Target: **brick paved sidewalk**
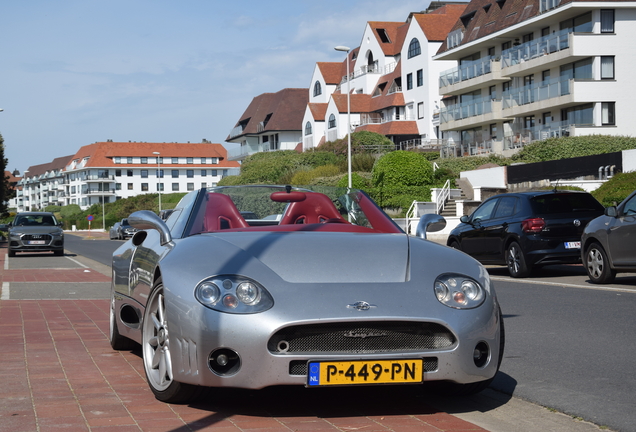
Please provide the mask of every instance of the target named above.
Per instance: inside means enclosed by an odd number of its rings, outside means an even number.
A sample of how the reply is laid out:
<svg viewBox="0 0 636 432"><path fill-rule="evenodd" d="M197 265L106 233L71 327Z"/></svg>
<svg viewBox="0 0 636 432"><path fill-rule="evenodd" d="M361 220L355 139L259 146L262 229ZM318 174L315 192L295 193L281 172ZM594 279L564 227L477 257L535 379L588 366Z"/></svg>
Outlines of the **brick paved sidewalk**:
<svg viewBox="0 0 636 432"><path fill-rule="evenodd" d="M273 388L256 391L225 389L214 392L205 400L191 405L169 405L156 400L146 384L140 351L113 351L108 342L108 300L0 300L0 375L3 381L0 400L0 432L95 431L99 432L118 431L172 431L177 432L209 430L218 432L337 431L398 431L402 432L451 431L480 431L484 429L426 405L422 400L418 388L414 386L324 389L307 389L300 387ZM25 270L4 270L5 248L0 245L0 279L4 281L17 277ZM97 272L78 273L77 268L52 272L61 279L75 277L99 277ZM42 270L28 270L35 278Z"/></svg>

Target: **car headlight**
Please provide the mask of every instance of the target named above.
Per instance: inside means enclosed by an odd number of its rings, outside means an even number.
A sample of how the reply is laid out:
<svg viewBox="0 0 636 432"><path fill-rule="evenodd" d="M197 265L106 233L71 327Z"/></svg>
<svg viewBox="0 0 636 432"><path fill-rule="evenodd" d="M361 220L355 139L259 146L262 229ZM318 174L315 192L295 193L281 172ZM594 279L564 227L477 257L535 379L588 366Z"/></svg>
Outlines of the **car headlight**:
<svg viewBox="0 0 636 432"><path fill-rule="evenodd" d="M486 296L484 288L478 282L471 278L463 275L450 273L441 275L436 280L434 286L435 295L441 303L449 307L459 309L468 309L480 306L484 301Z"/></svg>
<svg viewBox="0 0 636 432"><path fill-rule="evenodd" d="M267 290L255 281L245 277L234 275L221 275L208 278L200 282L195 289L195 298L203 305L211 309L226 313L247 314L262 312L271 308L274 304L273 299Z"/></svg>

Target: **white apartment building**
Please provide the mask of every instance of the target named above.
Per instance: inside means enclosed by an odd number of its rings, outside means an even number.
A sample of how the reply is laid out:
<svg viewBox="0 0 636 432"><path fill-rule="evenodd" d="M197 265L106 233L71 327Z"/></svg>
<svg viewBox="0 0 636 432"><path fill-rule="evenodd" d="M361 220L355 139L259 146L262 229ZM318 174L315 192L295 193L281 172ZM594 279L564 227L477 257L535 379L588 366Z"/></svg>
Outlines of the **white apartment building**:
<svg viewBox="0 0 636 432"><path fill-rule="evenodd" d="M494 153L509 156L528 143L550 137L597 134L610 135L636 135L636 123L631 119L632 101L636 99L636 87L632 85L636 63L636 46L632 40L636 21L636 1L516 0L472 0L456 23L434 60L457 62L454 67L443 72L439 75L439 93L444 95L440 118L440 128L448 144L443 154L458 156Z"/></svg>
<svg viewBox="0 0 636 432"><path fill-rule="evenodd" d="M238 175L240 168L239 163L227 160L227 152L221 144L203 143L160 143L110 142L96 143L81 147L75 155L56 159L56 163L44 164L42 169L35 170L31 167L25 172L21 182L23 189L23 203L18 202L18 211L42 209L49 205L62 205L77 204L84 210L94 204L108 203L120 199L147 193L163 193L186 192L204 187L215 186L225 175Z"/></svg>
<svg viewBox="0 0 636 432"><path fill-rule="evenodd" d="M303 121L303 148L308 149L326 141L333 141L345 137L347 133L347 91L351 93L350 106L352 131L368 130L388 136L399 147L427 144L438 145L438 111L440 104L439 89L437 83L439 72L453 63L448 61L446 65L431 61L453 24L463 12L466 3L436 3L431 4L428 11L420 13L412 13L405 22L368 22L363 33L360 46L350 50L344 63L317 63L309 90L310 94ZM347 77L347 62L349 62L349 74Z"/></svg>

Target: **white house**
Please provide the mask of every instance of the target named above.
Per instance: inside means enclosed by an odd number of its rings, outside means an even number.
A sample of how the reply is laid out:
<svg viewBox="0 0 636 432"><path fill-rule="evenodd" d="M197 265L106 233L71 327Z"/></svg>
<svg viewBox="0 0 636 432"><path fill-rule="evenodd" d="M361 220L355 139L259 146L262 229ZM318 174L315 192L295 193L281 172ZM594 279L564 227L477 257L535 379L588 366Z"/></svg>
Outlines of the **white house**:
<svg viewBox="0 0 636 432"><path fill-rule="evenodd" d="M616 135L636 135L636 124L631 117L633 101L636 97L636 89L631 82L636 64L636 46L632 40L636 13L636 1L531 0L520 2L509 0L472 0L446 38L435 59L456 62L456 66L441 73L439 79L439 91L444 96L440 116L440 128L445 138L452 142L444 153L457 156L493 153L509 156L528 143L550 137L597 134Z"/></svg>

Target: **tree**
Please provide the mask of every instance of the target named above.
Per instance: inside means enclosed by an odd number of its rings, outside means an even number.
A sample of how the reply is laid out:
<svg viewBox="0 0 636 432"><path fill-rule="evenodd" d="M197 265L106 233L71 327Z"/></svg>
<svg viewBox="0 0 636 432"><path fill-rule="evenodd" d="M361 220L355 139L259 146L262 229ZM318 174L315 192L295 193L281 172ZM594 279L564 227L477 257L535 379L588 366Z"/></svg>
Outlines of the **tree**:
<svg viewBox="0 0 636 432"><path fill-rule="evenodd" d="M6 167L9 161L5 158L4 151L4 141L2 136L0 133L0 171L2 174L2 182L0 185L0 215L6 216L7 212L7 203L14 195L15 191L11 187L9 182L9 178L5 175Z"/></svg>

